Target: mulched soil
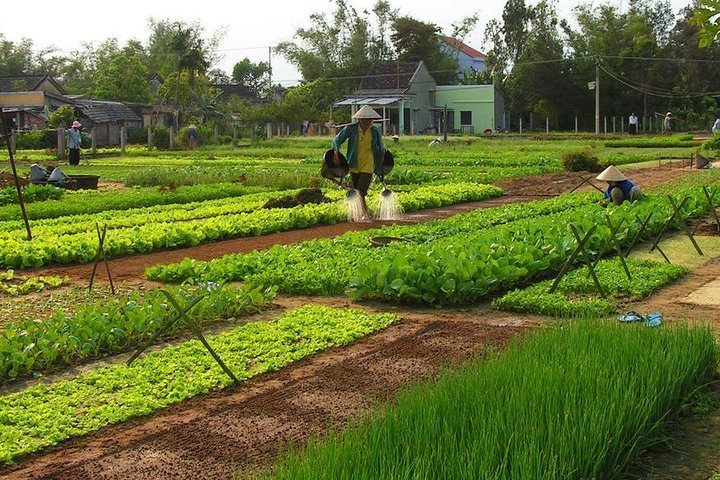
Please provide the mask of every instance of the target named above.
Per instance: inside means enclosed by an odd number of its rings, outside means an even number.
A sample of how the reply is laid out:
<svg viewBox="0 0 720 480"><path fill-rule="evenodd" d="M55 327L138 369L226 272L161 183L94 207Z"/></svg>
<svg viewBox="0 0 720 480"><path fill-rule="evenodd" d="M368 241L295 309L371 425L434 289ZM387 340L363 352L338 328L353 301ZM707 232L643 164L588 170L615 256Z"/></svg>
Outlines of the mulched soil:
<svg viewBox="0 0 720 480"><path fill-rule="evenodd" d="M392 399L396 392L409 384L436 376L443 367L485 353L488 348L503 348L511 338L544 323L541 318L494 311L486 305L442 310L421 309L366 303L361 308L396 312L404 321L346 347L322 352L277 372L264 375L235 387L200 396L140 419L109 427L20 459L18 464L0 469L0 478L25 479L51 478L58 479L165 479L230 478L235 472L247 472L271 464L288 442L302 444L314 434L325 431L329 424L342 426L351 418L366 415L372 405ZM236 239L198 247L116 259L109 262L114 278L119 281L144 282L144 268L159 263L173 262L186 257L208 259L227 253L245 251L314 238L331 237L346 231L372 228L380 224L350 224L344 223L251 238ZM468 210L552 196L569 190L581 183L578 174L550 174L537 177L499 182L507 194L501 198L420 212L406 217L407 223L447 217ZM719 265L709 264L709 271L700 270L700 278L690 276L636 309L667 311L666 317L687 312L689 307L675 305L678 296L699 286L698 282L719 274ZM629 177L644 187L661 184L693 170L676 165L665 165L626 172ZM275 302L286 308L308 303L323 303L335 306L359 306L344 298L279 297ZM44 268L42 273L69 275L77 282L88 282L90 266ZM703 306L703 315L720 325L717 313Z"/></svg>

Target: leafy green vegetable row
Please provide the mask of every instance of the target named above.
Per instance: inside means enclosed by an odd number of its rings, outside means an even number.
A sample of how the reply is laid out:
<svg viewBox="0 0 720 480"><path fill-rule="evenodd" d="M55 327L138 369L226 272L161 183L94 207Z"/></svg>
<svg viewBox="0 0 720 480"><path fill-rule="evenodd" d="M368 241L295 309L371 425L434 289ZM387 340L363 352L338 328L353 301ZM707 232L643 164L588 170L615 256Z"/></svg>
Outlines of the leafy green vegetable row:
<svg viewBox="0 0 720 480"><path fill-rule="evenodd" d="M368 419L357 421L287 455L269 472L253 478L306 480L345 479L402 479L419 478L512 480L523 479L563 480L568 479L620 479L633 459L642 451L658 443L661 425L677 413L694 391L712 379L718 365L716 339L708 327L647 328L594 321L577 321L552 328L541 329L512 345L507 351L487 359L477 359L444 374L436 382L407 389Z"/></svg>
<svg viewBox="0 0 720 480"><path fill-rule="evenodd" d="M226 184L200 185L179 187L173 190L160 191L156 188L101 192L102 191L89 191L67 192L60 201L43 201L35 202L27 206L28 217L33 220L37 219L54 218L64 216L103 212L109 210L124 210L159 205L178 204L245 195L251 193L257 193L268 190L261 187L251 187L240 184L224 183ZM0 207L0 221L22 219L21 213L17 205L7 205Z"/></svg>
<svg viewBox="0 0 720 480"><path fill-rule="evenodd" d="M70 235L88 231L88 226L94 227L95 223L107 227L109 232L118 229L134 227L152 223L179 222L251 212L260 209L269 200L296 193L296 191L286 192L278 191L244 195L240 197L233 197L180 204L157 205L150 207L105 211L93 214L65 216L51 219L36 220L31 225L34 236L39 237ZM0 222L0 239L13 239L24 240L26 233L24 223L19 220ZM340 199L340 192L334 190L329 193Z"/></svg>
<svg viewBox="0 0 720 480"><path fill-rule="evenodd" d="M57 200L63 196L64 190L53 186L39 185L34 185L33 184L22 187L23 200L26 204L50 199ZM0 206L12 204L18 205L18 199L16 187L11 186L0 189Z"/></svg>
<svg viewBox="0 0 720 480"><path fill-rule="evenodd" d="M105 244L105 252L112 257L132 253L144 253L159 249L194 245L241 236L254 236L296 228L337 223L344 220L346 215L338 203L309 204L289 209L269 209L188 221L179 223L166 223L166 215L160 214L147 218L144 225L112 230L108 232ZM40 237L28 242L18 238L9 238L0 242L0 265L14 268L37 267L51 263L84 263L94 260L97 248L97 233L90 230L75 234ZM470 183L421 187L410 192L398 194L398 199L406 211L451 204L499 195L502 191L496 187Z"/></svg>
<svg viewBox="0 0 720 480"><path fill-rule="evenodd" d="M614 225L622 225L618 231L618 244L627 246L641 227L635 216L645 219L652 211L653 215L647 226L645 238L657 233L673 210L667 198L660 196L649 196L640 202L606 208L593 204L543 218L532 218L484 231L446 238L429 245L407 245L405 254L388 261L370 261L359 267L356 275L351 281L351 294L357 298L372 297L403 302L420 302L430 304L442 304L474 301L491 292L504 290L557 272L575 249L576 242L568 225L572 224L583 234L596 227L584 246L593 258L611 250L611 233L604 216L609 214ZM706 201L700 187L679 191L675 198L689 198L680 212L684 220L703 214Z"/></svg>
<svg viewBox="0 0 720 480"><path fill-rule="evenodd" d="M128 367L122 364L77 375L74 379L47 385L40 385L0 397L0 461L9 462L20 455L33 452L71 437L82 435L105 426L150 413L169 405L229 384L231 380L215 362L199 341L194 340L147 354ZM329 347L345 345L397 321L397 317L390 314L369 315L356 310L336 310L319 306L306 306L285 313L273 321L248 323L230 332L206 337L209 343L238 378L244 380L268 371L275 371L293 362Z"/></svg>
<svg viewBox="0 0 720 480"><path fill-rule="evenodd" d="M153 334L170 318L176 317L174 309L168 307L167 299L160 291L154 290L141 295L136 293L122 298L114 298L109 301L80 306L72 315L56 309L47 319L25 319L7 324L0 334L0 381L44 370L59 364L73 365L88 359L112 353L122 352L136 347ZM201 292L205 297L192 311L193 316L200 324L254 313L274 298L276 289L240 288L226 285L218 288L175 288L170 291L177 297L183 298L189 303L190 298ZM172 333L183 327L184 323L178 322L166 333Z"/></svg>
<svg viewBox="0 0 720 480"><path fill-rule="evenodd" d="M16 275L13 270L8 270L4 272L0 271L0 295L8 295L15 296L29 294L27 293L41 291L47 288L51 289L59 287L64 283L68 282L68 277L32 275L28 276L24 275Z"/></svg>
<svg viewBox="0 0 720 480"><path fill-rule="evenodd" d="M575 208L596 201L595 195L582 193L559 197L547 200L477 210L442 220L437 220L409 226L396 226L362 232L349 232L332 239L320 239L243 254L232 254L209 261L187 259L175 264L155 266L147 270L148 278L159 281L172 282L211 280L241 280L260 285L277 285L281 292L307 294L341 294L348 286L351 278L362 265L369 262L392 262L395 258L404 256L412 245L429 245L445 237L461 238L478 231L528 218L534 218ZM376 236L388 236L401 237L413 243L396 242L382 248L373 248L367 240Z"/></svg>
<svg viewBox="0 0 720 480"><path fill-rule="evenodd" d="M618 302L626 300L634 301L645 298L661 287L685 275L688 270L682 266L646 260L625 259L633 279L629 281L618 258L600 261L595 269L599 281L609 298L601 298L586 267L579 268L568 273L561 281L554 293L547 293L554 280L545 280L525 288L513 290L493 301L493 306L502 310L541 314L556 317L575 317L592 318L605 316L616 313Z"/></svg>

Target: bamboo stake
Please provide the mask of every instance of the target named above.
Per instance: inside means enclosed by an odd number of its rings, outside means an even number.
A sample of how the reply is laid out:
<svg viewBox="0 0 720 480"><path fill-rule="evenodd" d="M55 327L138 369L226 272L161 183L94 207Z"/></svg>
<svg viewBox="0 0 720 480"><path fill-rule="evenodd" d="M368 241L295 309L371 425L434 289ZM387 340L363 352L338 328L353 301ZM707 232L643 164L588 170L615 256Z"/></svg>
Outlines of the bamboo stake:
<svg viewBox="0 0 720 480"><path fill-rule="evenodd" d="M32 240L32 234L22 195L22 191L20 186L13 154L10 144L10 138L6 123L5 122L3 108L0 105L0 120L2 124L3 131L6 141L10 161L19 202L27 233L28 242Z"/></svg>

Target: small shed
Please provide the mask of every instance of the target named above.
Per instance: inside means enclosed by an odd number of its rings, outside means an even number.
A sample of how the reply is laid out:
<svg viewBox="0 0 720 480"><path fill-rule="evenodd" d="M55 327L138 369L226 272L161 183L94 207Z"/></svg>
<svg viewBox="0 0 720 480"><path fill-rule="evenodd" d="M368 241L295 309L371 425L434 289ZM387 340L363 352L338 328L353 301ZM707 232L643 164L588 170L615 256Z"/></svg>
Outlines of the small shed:
<svg viewBox="0 0 720 480"><path fill-rule="evenodd" d="M99 101L85 101L79 102L77 106L80 111L80 120L85 130L95 128L97 145L115 146L120 144L120 127L143 127L143 120L127 106L121 102Z"/></svg>

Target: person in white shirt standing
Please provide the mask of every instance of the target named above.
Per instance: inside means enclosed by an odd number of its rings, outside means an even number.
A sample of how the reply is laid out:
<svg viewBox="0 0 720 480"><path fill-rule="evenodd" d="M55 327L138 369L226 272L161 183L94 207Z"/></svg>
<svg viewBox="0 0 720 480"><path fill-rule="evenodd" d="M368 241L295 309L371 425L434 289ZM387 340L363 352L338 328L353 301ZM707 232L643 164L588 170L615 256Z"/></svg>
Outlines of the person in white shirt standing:
<svg viewBox="0 0 720 480"><path fill-rule="evenodd" d="M630 115L628 122L629 129L629 133L633 135L638 133L638 118L634 112Z"/></svg>

